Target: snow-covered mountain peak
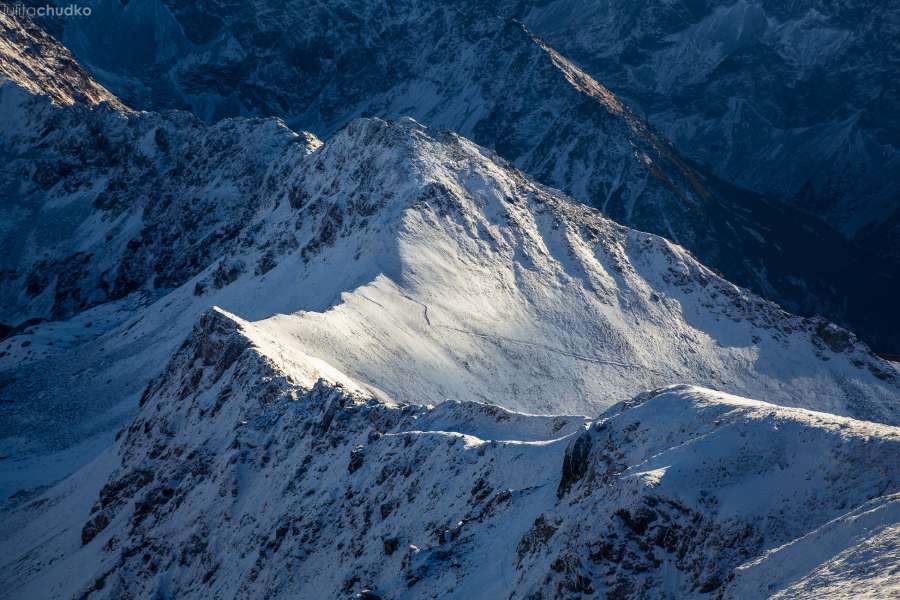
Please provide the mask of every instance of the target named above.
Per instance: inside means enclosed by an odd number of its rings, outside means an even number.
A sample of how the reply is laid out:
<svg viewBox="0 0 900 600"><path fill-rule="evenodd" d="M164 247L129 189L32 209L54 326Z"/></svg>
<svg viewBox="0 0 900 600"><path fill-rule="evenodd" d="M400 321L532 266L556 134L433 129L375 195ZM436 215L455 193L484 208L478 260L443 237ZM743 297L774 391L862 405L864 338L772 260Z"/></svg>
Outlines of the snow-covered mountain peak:
<svg viewBox="0 0 900 600"><path fill-rule="evenodd" d="M873 130L882 129L868 107L886 107L893 91L881 44L863 43L868 34L831 36L863 13L880 39L890 30L890 9L861 9L865 2L823 4L816 9L830 24L821 32L807 5L785 9L780 3L761 0L728 6L584 1L520 2L386 0L306 2L145 0L126 3L96 0L92 19L64 23L62 36L77 55L125 99L144 109L188 108L211 123L225 116L282 116L294 128L311 130L327 138L358 116L413 117L425 124L455 131L513 162L533 179L559 189L630 227L662 235L684 246L726 278L803 315L821 314L850 328L881 350L900 338L894 303L898 282L896 262L864 251L815 218L823 205L842 205L831 221L835 228L871 220L880 234L860 237L860 245L891 238L896 200L887 179L871 174L891 171L897 154L846 120L862 109ZM858 97L813 130L805 129L802 115L829 107L812 78L800 77L779 58L785 52L810 57L823 48L854 56L858 43L865 63L877 67ZM790 189L802 210L790 209L771 197L739 189L715 177L701 162L712 164L726 179L768 191ZM644 109L680 147L674 146L627 107ZM836 98L844 97L840 79L818 64ZM801 109L791 101L796 84L803 90ZM746 77L728 65L747 66L754 75ZM791 124L767 120L789 112ZM769 63L787 77L772 76Z"/></svg>
<svg viewBox="0 0 900 600"><path fill-rule="evenodd" d="M279 121L232 119L208 127L179 114L147 114L107 124L99 113L63 107L41 117L56 125L32 137L14 138L22 152L69 152L63 123L82 117L116 145L96 145L111 157L88 169L83 164L50 194L85 208L79 233L37 261L26 243L18 265L7 274L29 284L5 288L19 295L7 306L65 317L97 303L141 291L154 294L177 288L159 302L159 317L187 325L213 303L269 331L290 352L317 358L388 400L435 403L448 399L479 400L526 412L593 412L644 389L690 381L751 397L888 422L896 420L897 369L871 355L851 334L820 320L797 318L718 277L681 248L661 238L621 227L589 208L535 182L491 152L453 133L436 131L413 120L359 119L325 142L291 132ZM120 159L109 149L136 142L152 160ZM129 340L153 335L153 319L130 333ZM53 220L28 220L36 241ZM105 187L82 183L99 172L109 178ZM7 353L15 361L28 349Z"/></svg>
<svg viewBox="0 0 900 600"><path fill-rule="evenodd" d="M219 302L237 314L247 315L283 345L285 356L294 351L323 360L385 398L396 401L437 403L446 399L475 399L526 412L594 412L622 397L661 385L696 380L747 396L892 422L897 382L895 368L871 355L852 335L821 320L797 318L716 276L681 248L661 238L624 228L554 191L534 183L503 160L455 134L436 132L412 120L360 119L285 170L275 170L271 197L247 231L258 231L186 286L202 302ZM827 383L807 377L803 372L822 368L834 378ZM251 305L241 299L247 294L266 298Z"/></svg>

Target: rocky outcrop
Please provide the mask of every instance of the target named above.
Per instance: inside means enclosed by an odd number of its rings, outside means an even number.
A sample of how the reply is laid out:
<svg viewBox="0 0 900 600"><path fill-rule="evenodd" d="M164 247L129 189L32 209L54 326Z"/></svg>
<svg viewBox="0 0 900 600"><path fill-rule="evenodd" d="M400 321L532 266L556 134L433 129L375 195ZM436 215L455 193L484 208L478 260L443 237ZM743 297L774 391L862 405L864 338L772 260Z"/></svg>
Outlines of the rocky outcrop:
<svg viewBox="0 0 900 600"><path fill-rule="evenodd" d="M129 111L116 97L92 78L72 56L71 52L23 14L26 5L3 2L0 12L0 77L11 81L32 93L47 96L59 105L83 104L93 107L103 104L117 111L124 112Z"/></svg>

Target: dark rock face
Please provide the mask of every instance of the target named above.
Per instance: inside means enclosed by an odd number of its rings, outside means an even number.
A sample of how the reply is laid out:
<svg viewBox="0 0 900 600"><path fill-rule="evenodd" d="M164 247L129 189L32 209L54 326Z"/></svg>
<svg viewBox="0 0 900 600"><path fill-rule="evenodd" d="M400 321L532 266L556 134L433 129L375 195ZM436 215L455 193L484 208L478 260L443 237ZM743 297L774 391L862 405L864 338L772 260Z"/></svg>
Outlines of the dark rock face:
<svg viewBox="0 0 900 600"><path fill-rule="evenodd" d="M393 554L398 549L399 545L399 539L395 537L387 538L383 541L384 550L385 554L389 556Z"/></svg>
<svg viewBox="0 0 900 600"><path fill-rule="evenodd" d="M109 517L104 513L100 513L88 521L82 529L81 540L83 545L87 544L109 524Z"/></svg>
<svg viewBox="0 0 900 600"><path fill-rule="evenodd" d="M587 432L578 437L566 451L563 462L561 478L557 490L557 496L561 498L568 492L571 487L582 479L588 471L589 465L589 459L592 443L591 435Z"/></svg>
<svg viewBox="0 0 900 600"><path fill-rule="evenodd" d="M741 186L781 197L804 209L823 215L828 222L878 254L879 250L897 257L897 239L861 235L866 225L897 220L897 186L889 181L900 156L900 121L896 39L900 26L898 7L874 0L783 2L764 0L662 4L639 4L616 0L588 5L566 0L519 3L515 10L530 27L612 89L636 105L651 122L670 134L682 154L711 166L718 175Z"/></svg>
<svg viewBox="0 0 900 600"><path fill-rule="evenodd" d="M349 473L353 473L363 465L364 459L364 451L362 446L351 451L347 469ZM388 545L385 541L385 549L388 550Z"/></svg>
<svg viewBox="0 0 900 600"><path fill-rule="evenodd" d="M843 352L850 348L854 342L852 334L842 329L830 324L823 323L816 329L816 333L823 342L834 352Z"/></svg>

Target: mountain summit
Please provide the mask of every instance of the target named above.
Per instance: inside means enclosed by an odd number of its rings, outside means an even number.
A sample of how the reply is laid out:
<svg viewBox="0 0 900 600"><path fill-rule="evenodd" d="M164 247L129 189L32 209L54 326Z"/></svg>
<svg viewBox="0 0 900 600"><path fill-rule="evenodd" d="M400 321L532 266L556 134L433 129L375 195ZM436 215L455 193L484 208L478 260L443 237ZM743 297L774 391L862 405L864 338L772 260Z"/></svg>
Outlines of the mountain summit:
<svg viewBox="0 0 900 600"><path fill-rule="evenodd" d="M91 122L119 156L121 144L144 143L143 160L101 162L85 173L75 169L47 193L38 185L48 216L37 220L25 243L12 235L9 246L28 248L49 235L56 206L68 204L69 241L40 252L23 252L13 269L24 317L63 319L109 301L128 301L136 294L164 295L125 339L136 339L172 319L182 321L213 304L257 320L286 346L320 358L396 400L438 402L451 397L475 397L501 406L533 412L593 411L644 389L690 381L744 395L892 423L897 386L894 368L869 353L851 334L821 320L797 318L714 275L684 250L661 238L622 227L557 192L534 183L503 159L453 133L433 131L414 121L356 120L323 144L290 132L277 122L232 120L210 127L188 122L175 132L183 117L146 114L135 117L51 106L34 99L52 122ZM86 140L71 129L39 126L39 137L12 137L26 155L63 153ZM104 180L135 182L101 189L93 183L101 172ZM10 345L8 360L22 360L25 352ZM38 348L28 346L26 359L39 359ZM155 182L162 172L167 177L164 189Z"/></svg>
<svg viewBox="0 0 900 600"><path fill-rule="evenodd" d="M623 46L642 56L650 50L619 37L638 34L661 18L660 30L671 25L665 15L692 10L673 6L626 7L619 3L502 3L465 0L437 3L416 0L277 4L256 0L238 5L210 0L199 2L147 0L126 3L97 1L92 19L69 22L61 36L102 81L135 107L153 109L186 108L211 122L226 116L280 116L292 127L328 137L360 115L393 119L410 116L429 126L451 129L498 153L537 180L601 210L620 223L671 238L732 281L801 314L825 316L854 330L877 349L888 352L900 337L900 323L893 302L900 289L900 266L890 253L869 251L834 229L850 220L846 212L829 226L815 215L816 207L804 202L789 202L759 181L774 182L793 177L794 167L813 154L808 145L777 138L754 146L759 173L749 180L731 169L709 169L698 159L740 153L740 148L724 153L708 140L714 133L696 135L700 148L686 144L676 149L659 130L680 140L689 139L693 122L674 109L658 117L659 131L639 119L617 92L630 92L644 79L636 66L619 89L604 78L623 83L614 65L630 66L635 57L621 54ZM662 52L658 72L692 71ZM740 138L742 131L768 131L751 120L734 118L742 124L728 138ZM568 33L582 25L598 33L594 46L586 47L585 36ZM891 206L890 188L882 185L876 202ZM831 133L827 130L815 133L818 155ZM559 53L560 46L578 52L578 63ZM809 189L826 190L838 184L815 181ZM689 52L692 36L675 44ZM858 179L856 169L843 179ZM602 27L613 16L621 21Z"/></svg>

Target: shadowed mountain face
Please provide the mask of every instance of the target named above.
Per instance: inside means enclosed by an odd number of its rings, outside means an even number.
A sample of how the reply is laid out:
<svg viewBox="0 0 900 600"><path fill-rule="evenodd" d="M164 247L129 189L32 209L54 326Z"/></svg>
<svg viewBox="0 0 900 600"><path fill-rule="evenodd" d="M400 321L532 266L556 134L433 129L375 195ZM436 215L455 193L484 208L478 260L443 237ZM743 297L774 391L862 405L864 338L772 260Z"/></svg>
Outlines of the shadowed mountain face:
<svg viewBox="0 0 900 600"><path fill-rule="evenodd" d="M682 153L711 166L718 175L749 189L774 194L807 211L821 215L838 230L874 250L898 258L900 235L884 235L897 224L900 196L892 176L900 160L900 51L900 10L897 5L873 0L811 0L788 3L768 0L704 1L677 3L638 3L615 0L596 2L558 0L547 2L524 2L519 16L536 32L636 106L655 125L667 132ZM883 226L882 235L872 233Z"/></svg>
<svg viewBox="0 0 900 600"><path fill-rule="evenodd" d="M877 349L894 350L900 327L893 300L900 291L900 268L891 251L873 247L890 236L893 197L889 181L879 187L878 200L862 200L847 188L842 195L869 206L888 206L865 224L867 234L850 243L837 225L848 224L846 215L825 224L807 202L783 200L801 188L820 198L820 189L837 189L833 183L804 182L802 173L820 172L826 158L795 142L736 140L719 129L696 127L706 133L691 142L655 113L667 112L620 82L640 80L619 72L645 55L627 50L638 43L629 38L616 45L612 33L638 35L638 20L655 33L684 22L675 8L647 7L620 10L604 2L594 8L551 3L533 8L463 0L448 4L406 0L402 2L245 3L140 0L124 4L114 0L97 2L92 18L68 22L59 35L98 78L136 108L187 108L209 121L232 115L280 116L293 126L327 136L358 116L411 117L434 126L450 128L492 149L540 181L600 209L620 223L659 234L686 246L713 269L800 314L821 314L852 328ZM678 140L677 149L656 133L608 89L607 74L651 121ZM714 164L710 156L746 165L761 165L755 179ZM568 34L583 22L605 42L589 47L585 37ZM767 128L730 119L736 130L768 135ZM721 149L726 142L737 149L749 146L756 150L743 163L737 151ZM586 71L574 65L550 46L572 51ZM734 77L750 77L754 70L737 66ZM776 183L792 178L790 195ZM847 146L840 152L860 158L865 155ZM657 72L673 72L674 66L660 62ZM824 128L816 139L836 139ZM602 21L614 15L628 24ZM738 83L731 87L733 96L743 94ZM888 172L873 162L868 171ZM698 70L704 62L686 58ZM843 181L860 179L846 172Z"/></svg>

